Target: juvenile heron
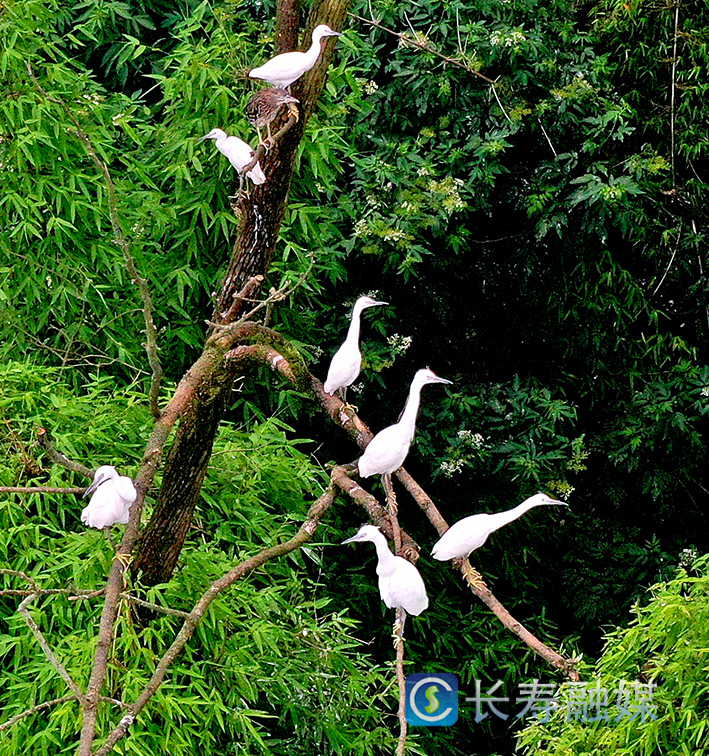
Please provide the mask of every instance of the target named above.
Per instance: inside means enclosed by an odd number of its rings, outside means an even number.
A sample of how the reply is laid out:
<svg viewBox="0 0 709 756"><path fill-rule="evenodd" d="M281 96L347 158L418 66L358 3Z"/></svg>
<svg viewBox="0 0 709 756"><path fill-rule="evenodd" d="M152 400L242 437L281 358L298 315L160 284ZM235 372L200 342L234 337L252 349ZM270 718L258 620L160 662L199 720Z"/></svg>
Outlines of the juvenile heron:
<svg viewBox="0 0 709 756"><path fill-rule="evenodd" d="M387 302L377 301L367 296L359 297L354 306L346 339L332 358L324 386L325 392L331 395L338 392L344 403L347 388L356 380L360 372L362 358L359 345L360 325L360 315L363 310L370 307L389 304Z"/></svg>
<svg viewBox="0 0 709 756"><path fill-rule="evenodd" d="M381 598L388 608L403 609L406 613L417 616L428 607L429 601L424 583L417 568L409 561L392 553L388 546L386 538L378 527L364 524L354 536L342 542L343 545L354 542L374 542L378 560L376 571L378 576L378 585ZM395 624L394 631L397 642L403 639L403 621L400 627Z"/></svg>
<svg viewBox="0 0 709 756"><path fill-rule="evenodd" d="M538 493L509 510L496 513L480 513L462 519L452 525L435 544L432 551L433 558L440 561L444 561L456 558L467 558L471 552L479 548L484 544L491 533L520 517L530 509L537 506L546 505L554 505L567 506L565 502L558 501L542 493ZM470 567L468 574L474 582L482 583L482 578L479 572Z"/></svg>
<svg viewBox="0 0 709 756"><path fill-rule="evenodd" d="M240 188L243 182L243 168L250 163L253 158L253 150L246 142L235 136L229 136L221 129L215 128L197 141L214 140L218 150L229 159L230 163L239 172ZM263 184L267 179L257 162L254 167L250 170L246 174L255 185Z"/></svg>
<svg viewBox="0 0 709 756"><path fill-rule="evenodd" d="M115 466L101 466L96 470L92 484L86 490L83 497L92 496L89 502L80 515L83 523L92 528L103 529L109 528L115 524L127 524L129 520L129 513L130 507L137 497L137 493L132 481L128 476L119 476Z"/></svg>
<svg viewBox="0 0 709 756"><path fill-rule="evenodd" d="M261 66L248 71L249 78L263 80L275 87L284 88L288 87L314 66L321 52L321 39L330 36L341 36L340 32L334 32L328 25L320 24L312 31L312 44L308 51L302 52L296 51L279 54Z"/></svg>
<svg viewBox="0 0 709 756"><path fill-rule="evenodd" d="M246 107L246 117L251 124L256 127L260 142L268 147L272 146L274 141L271 134L270 125L275 119L279 111L285 104L288 108L289 115L294 117L296 121L300 118L297 106L299 101L284 89L276 87L267 87L260 90L253 95ZM268 136L266 142L263 141L260 129L266 127Z"/></svg>
<svg viewBox="0 0 709 756"><path fill-rule="evenodd" d="M450 380L440 378L428 368L417 371L411 384L406 404L398 422L384 429L375 435L358 461L359 475L364 478L376 475L388 476L401 467L407 455L415 433L415 424L420 402L420 396L423 386L430 383L452 384Z"/></svg>

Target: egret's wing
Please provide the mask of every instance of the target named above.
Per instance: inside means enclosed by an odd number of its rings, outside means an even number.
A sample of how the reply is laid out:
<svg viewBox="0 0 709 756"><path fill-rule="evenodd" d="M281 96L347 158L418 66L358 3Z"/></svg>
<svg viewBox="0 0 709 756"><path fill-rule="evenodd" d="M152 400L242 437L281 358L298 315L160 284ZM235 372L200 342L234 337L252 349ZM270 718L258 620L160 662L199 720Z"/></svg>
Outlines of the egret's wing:
<svg viewBox="0 0 709 756"><path fill-rule="evenodd" d="M358 347L355 344L354 350L349 343L344 343L335 354L332 359L325 384L325 391L330 394L339 389L351 385L357 377L360 371L361 365L361 354Z"/></svg>
<svg viewBox="0 0 709 756"><path fill-rule="evenodd" d="M436 559L442 561L466 556L483 545L490 532L490 520L491 516L487 513L481 513L464 518L453 524L433 547L432 556Z"/></svg>
<svg viewBox="0 0 709 756"><path fill-rule="evenodd" d="M392 472L402 465L408 452L410 444L401 438L399 425L392 425L379 432L367 446L359 462L359 470L361 475L365 477L374 474L388 471Z"/></svg>
<svg viewBox="0 0 709 756"><path fill-rule="evenodd" d="M126 476L121 476L113 481L116 490L122 499L130 503L131 503L137 498L137 492L131 478Z"/></svg>
<svg viewBox="0 0 709 756"><path fill-rule="evenodd" d="M415 566L403 558L398 558L402 561L397 562L397 568L389 580L389 594L392 601L391 606L402 607L411 615L418 615L427 608L429 603L424 582L419 572Z"/></svg>
<svg viewBox="0 0 709 756"><path fill-rule="evenodd" d="M123 500L117 495L117 491L109 482L98 488L91 498L89 503L82 512L81 519L87 526L100 529L122 521L125 506Z"/></svg>

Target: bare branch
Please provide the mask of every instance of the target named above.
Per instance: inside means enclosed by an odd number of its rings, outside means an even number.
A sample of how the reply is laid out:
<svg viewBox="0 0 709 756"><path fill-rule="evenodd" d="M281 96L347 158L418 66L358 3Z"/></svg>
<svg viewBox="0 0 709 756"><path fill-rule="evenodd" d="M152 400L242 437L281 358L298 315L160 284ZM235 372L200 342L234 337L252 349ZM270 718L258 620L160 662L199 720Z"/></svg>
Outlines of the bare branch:
<svg viewBox="0 0 709 756"><path fill-rule="evenodd" d="M54 667L72 692L73 696L83 705L85 699L83 693L53 652L42 632L32 618L27 608L39 595L33 593L22 601L17 610L22 616L38 642L52 666Z"/></svg>
<svg viewBox="0 0 709 756"><path fill-rule="evenodd" d="M405 610L401 608L396 608L396 622L402 628L401 632L402 636L396 646L397 653L396 666L396 674L399 692L399 699L397 716L399 721L400 733L396 751L396 756L404 756L408 727L405 714L405 702L406 698L405 689L404 660L404 650L403 627L406 616Z"/></svg>
<svg viewBox="0 0 709 756"><path fill-rule="evenodd" d="M331 483L325 491L311 507L305 521L295 536L286 542L267 549L237 565L228 573L213 583L202 596L188 616L173 643L160 660L152 677L130 709L130 713L123 717L115 729L111 732L103 745L95 752L94 756L105 756L126 733L130 726L161 685L169 668L192 636L197 626L213 601L235 582L256 568L275 558L285 555L300 547L311 539L321 519L333 503L336 495L336 487Z"/></svg>
<svg viewBox="0 0 709 756"><path fill-rule="evenodd" d="M13 493L30 494L34 493L57 494L70 494L79 495L85 492L86 488L67 487L33 486L0 486L0 493Z"/></svg>
<svg viewBox="0 0 709 756"><path fill-rule="evenodd" d="M251 161L241 169L241 173L244 174L253 169L257 163L261 160L266 152L266 146L264 143L260 143L254 153ZM294 126L298 119L295 115L291 115L285 124L276 134L272 136L272 140L270 148L287 132Z"/></svg>
<svg viewBox="0 0 709 756"><path fill-rule="evenodd" d="M0 725L0 732L11 727L25 717L30 716L52 706L76 699L74 695L69 694L62 697L43 702L31 708L12 717L8 720Z"/></svg>
<svg viewBox="0 0 709 756"><path fill-rule="evenodd" d="M372 19L368 19L351 12L348 15L361 22L368 24L399 38L403 44L417 48L436 56L448 63L452 65L460 68L472 74L494 86L496 82L470 66L461 61L443 54L423 43L417 41L408 34L395 32Z"/></svg>
<svg viewBox="0 0 709 756"><path fill-rule="evenodd" d="M159 417L160 413L158 400L163 371L158 355L157 331L153 318L153 306L151 294L146 280L140 276L135 260L130 250L130 245L124 234L120 221L115 187L107 165L99 156L87 134L82 129L80 123L63 100L49 95L40 84L34 74L29 61L25 62L30 77L41 94L50 101L59 105L74 125L74 129L70 129L84 145L87 153L102 176L106 186L110 220L116 245L122 250L127 270L133 284L137 286L143 305L146 339L145 347L152 373L149 399L151 411L154 417Z"/></svg>
<svg viewBox="0 0 709 756"><path fill-rule="evenodd" d="M38 443L44 450L52 462L57 464L73 472L77 472L90 480L93 480L93 470L81 464L68 459L65 455L57 451L52 443L48 429L39 426L36 431L36 438Z"/></svg>

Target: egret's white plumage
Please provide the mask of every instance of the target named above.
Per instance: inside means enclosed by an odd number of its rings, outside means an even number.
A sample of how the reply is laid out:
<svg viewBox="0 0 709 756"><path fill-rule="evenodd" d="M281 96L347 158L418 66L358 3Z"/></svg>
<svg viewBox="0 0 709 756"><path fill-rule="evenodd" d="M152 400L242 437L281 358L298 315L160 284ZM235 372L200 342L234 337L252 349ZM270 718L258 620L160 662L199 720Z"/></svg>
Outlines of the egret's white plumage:
<svg viewBox="0 0 709 756"><path fill-rule="evenodd" d="M376 474L383 475L391 474L402 465L407 455L415 433L415 424L420 402L420 394L424 385L431 383L440 383L451 384L451 381L439 377L429 369L418 370L411 384L407 401L403 412L398 422L384 429L375 435L358 461L359 474L365 478Z"/></svg>
<svg viewBox="0 0 709 756"><path fill-rule="evenodd" d="M137 493L132 481L129 477L119 475L114 466L101 466L95 471L93 483L85 490L84 497L93 494L88 504L81 513L81 521L90 527L101 529L117 524L126 524L129 519L130 506L136 498Z"/></svg>
<svg viewBox="0 0 709 756"><path fill-rule="evenodd" d="M377 571L380 596L388 608L402 608L409 614L417 616L428 607L429 602L424 583L416 567L410 562L402 557L394 555L389 549L386 538L378 527L371 525L364 525L359 530L356 535L342 542L344 544L362 541L369 541L374 543L378 558Z"/></svg>
<svg viewBox="0 0 709 756"><path fill-rule="evenodd" d="M343 398L346 390L356 379L360 373L362 357L359 345L360 323L360 315L363 310L370 307L389 304L387 302L377 301L367 296L359 297L354 306L346 339L332 358L324 388L325 392L331 395L340 390Z"/></svg>
<svg viewBox="0 0 709 756"><path fill-rule="evenodd" d="M480 513L465 518L453 524L443 535L433 547L432 554L435 559L443 561L455 558L467 557L471 552L481 547L492 532L520 517L531 508L542 505L555 505L568 506L565 502L558 501L542 493L537 493L512 509L497 513Z"/></svg>
<svg viewBox="0 0 709 756"><path fill-rule="evenodd" d="M238 171L241 177L243 168L250 163L253 158L253 150L246 142L235 136L229 136L221 129L215 128L203 137L201 137L199 141L210 139L215 141L216 146L219 151L228 158L232 166ZM246 174L255 185L263 184L266 180L266 177L261 168L259 162Z"/></svg>
<svg viewBox="0 0 709 756"><path fill-rule="evenodd" d="M320 24L313 30L311 47L305 52L296 51L279 54L261 66L250 70L248 74L250 78L263 80L268 82L275 87L286 88L314 66L321 52L321 39L330 36L341 36L340 32L335 32L328 25Z"/></svg>

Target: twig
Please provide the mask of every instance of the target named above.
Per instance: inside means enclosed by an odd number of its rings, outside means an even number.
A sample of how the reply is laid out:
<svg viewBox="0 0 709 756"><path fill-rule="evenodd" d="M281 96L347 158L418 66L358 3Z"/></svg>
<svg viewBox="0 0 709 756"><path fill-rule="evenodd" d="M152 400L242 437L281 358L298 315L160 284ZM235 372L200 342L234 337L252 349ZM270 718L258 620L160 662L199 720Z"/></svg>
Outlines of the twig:
<svg viewBox="0 0 709 756"><path fill-rule="evenodd" d="M183 617L184 618L189 616L189 613L184 611L159 605L139 598L130 594L123 592L119 596L125 600L126 600L148 609L170 615Z"/></svg>
<svg viewBox="0 0 709 756"><path fill-rule="evenodd" d="M494 86L496 82L464 63L441 53L422 43L415 41L407 34L399 33L394 31L371 19L368 19L351 12L347 14L357 20L380 29L399 38L406 44L421 49L438 57L450 64L458 67L482 79L488 83Z"/></svg>
<svg viewBox="0 0 709 756"><path fill-rule="evenodd" d="M57 494L72 494L76 495L85 493L86 488L70 487L29 486L0 486L0 493L15 493L30 494L34 493Z"/></svg>
<svg viewBox="0 0 709 756"><path fill-rule="evenodd" d="M121 249L131 281L137 286L143 305L146 339L145 347L152 374L149 395L150 408L154 417L159 417L160 413L158 400L163 371L158 355L157 331L153 318L153 304L147 281L140 275L128 241L123 233L118 212L118 203L114 184L107 165L99 156L87 134L82 129L80 123L62 99L50 96L42 87L34 74L29 61L25 62L30 77L41 94L50 101L59 105L74 125L74 129L70 129L83 143L87 153L101 174L106 185L110 220L116 245Z"/></svg>
<svg viewBox="0 0 709 756"><path fill-rule="evenodd" d="M76 699L83 704L85 699L83 693L53 652L42 632L32 618L27 608L38 596L36 593L25 598L19 605L17 610L22 616L44 652L46 657L65 682Z"/></svg>
<svg viewBox="0 0 709 756"><path fill-rule="evenodd" d="M241 169L241 173L245 175L249 171L253 169L266 152L266 144L260 143L254 153L251 161ZM291 115L288 119L285 124L276 134L272 136L272 144L274 144L288 131L294 126L298 119L295 115Z"/></svg>
<svg viewBox="0 0 709 756"><path fill-rule="evenodd" d="M399 693L399 697L397 717L399 722L400 732L396 752L396 756L404 756L408 728L405 713L405 704L406 700L405 687L404 662L404 650L403 627L406 616L405 610L401 608L396 608L396 621L401 627L402 636L396 646L397 653L396 666L396 671Z"/></svg>
<svg viewBox="0 0 709 756"><path fill-rule="evenodd" d="M43 702L35 706L12 717L8 720L0 725L0 732L11 727L17 722L25 717L30 716L46 708L72 700L75 700L75 696L70 694L69 694L62 697Z"/></svg>
<svg viewBox="0 0 709 756"><path fill-rule="evenodd" d="M516 635L536 653L552 665L560 670L572 681L578 681L579 677L575 661L564 657L554 651L528 631L521 622L517 621L493 594L486 585L474 581L470 575L471 568L468 559L461 559L460 570L471 591L487 605L506 628Z"/></svg>
<svg viewBox="0 0 709 756"><path fill-rule="evenodd" d="M37 441L49 457L51 461L62 466L71 471L76 472L91 480L93 479L93 470L81 464L68 459L65 455L55 449L50 437L49 431L43 427L37 427L36 434Z"/></svg>
<svg viewBox="0 0 709 756"><path fill-rule="evenodd" d="M203 595L189 614L173 643L160 660L150 680L134 703L129 707L130 713L125 715L107 738L104 744L95 752L94 756L105 756L126 733L129 727L161 685L169 668L191 637L212 602L225 590L238 580L256 568L275 558L282 556L295 550L311 539L322 517L335 500L336 489L332 482L326 490L311 507L305 521L295 536L286 542L267 549L237 565L228 573L213 583Z"/></svg>

